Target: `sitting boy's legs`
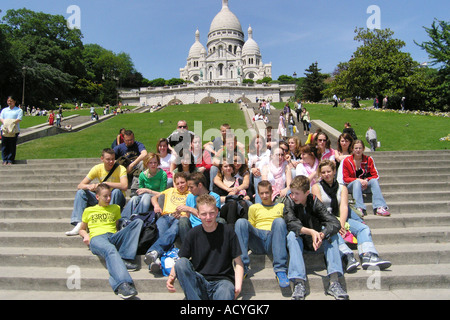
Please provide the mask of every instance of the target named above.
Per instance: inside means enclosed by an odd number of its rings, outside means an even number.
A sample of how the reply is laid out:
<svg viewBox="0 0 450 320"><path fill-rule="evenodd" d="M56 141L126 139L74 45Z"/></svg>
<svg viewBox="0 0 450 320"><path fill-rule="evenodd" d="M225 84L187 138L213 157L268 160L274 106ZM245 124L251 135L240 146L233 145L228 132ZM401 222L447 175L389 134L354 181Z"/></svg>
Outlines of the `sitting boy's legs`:
<svg viewBox="0 0 450 320"><path fill-rule="evenodd" d="M208 282L202 275L195 271L190 261L185 258L180 258L175 265L176 274L185 294L187 300L234 300L234 286L232 282L227 280L216 281Z"/></svg>

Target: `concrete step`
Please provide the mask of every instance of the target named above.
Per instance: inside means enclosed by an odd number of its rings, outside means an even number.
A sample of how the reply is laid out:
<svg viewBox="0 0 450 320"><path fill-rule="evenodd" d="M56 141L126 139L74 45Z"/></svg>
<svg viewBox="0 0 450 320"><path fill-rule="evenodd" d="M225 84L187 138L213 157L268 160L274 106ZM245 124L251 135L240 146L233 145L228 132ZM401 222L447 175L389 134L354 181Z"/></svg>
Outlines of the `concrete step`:
<svg viewBox="0 0 450 320"><path fill-rule="evenodd" d="M9 231L0 232L0 242L3 246L18 247L46 247L53 248L57 247L68 248L79 248L84 246L79 237L69 237L65 236L64 231L71 230L70 225L66 225L66 230L61 226L57 227L63 231L46 232L30 231L23 231L19 232ZM382 229L372 229L372 237L375 244L379 245L397 243L395 244L408 243L445 243L450 242L449 231L449 226L429 226L425 227L394 228Z"/></svg>
<svg viewBox="0 0 450 320"><path fill-rule="evenodd" d="M384 180L380 180L380 186L383 193L387 194L393 192L398 192L407 191L411 192L436 191L450 191L450 184L447 182L432 182L410 183L385 183Z"/></svg>
<svg viewBox="0 0 450 320"><path fill-rule="evenodd" d="M423 190L418 192L405 191L399 192L391 192L389 193L383 192L383 196L386 202L393 201L444 201L450 199L450 190L446 191L437 190L435 191L427 191Z"/></svg>
<svg viewBox="0 0 450 320"><path fill-rule="evenodd" d="M78 268L66 268L50 267L46 268L24 267L17 267L0 267L0 290L27 290L50 291L68 291L73 283L71 278L74 274L74 270L81 272L80 287L83 292L111 292L108 280L109 276L106 269ZM425 265L394 265L386 271L367 270L345 275L340 281L344 283L344 287L351 288L351 290L365 290L376 288L380 290L425 288L436 288L447 289L450 281L450 264ZM292 293L291 288L280 289L272 269L264 269L259 271L250 271L249 277L244 280L242 294L256 294L262 292L271 292L275 295L280 295L289 299ZM139 292L164 293L168 292L165 285L168 278L151 274L145 268L135 272L130 273ZM308 276L308 285L310 292L323 292L327 285L326 270L307 270ZM175 285L178 292L182 292L177 280Z"/></svg>
<svg viewBox="0 0 450 320"><path fill-rule="evenodd" d="M40 208L36 207L21 208L9 207L11 208L0 207L0 219L27 219L32 225L36 220L45 219L69 219L68 222L69 222L73 209L73 201L72 205L67 207L54 207L53 205L49 207L44 207Z"/></svg>
<svg viewBox="0 0 450 320"><path fill-rule="evenodd" d="M401 171L396 174L388 175L381 175L379 179L380 184L399 183L415 183L413 184L422 183L430 183L439 182L448 184L450 181L450 173L433 174L426 172L417 172L411 175L406 175Z"/></svg>
<svg viewBox="0 0 450 320"><path fill-rule="evenodd" d="M54 190L56 189L50 190L42 189L33 189L23 190L19 191L20 197L27 199L47 199L52 201L53 204L53 199L68 198L73 197L74 199L76 193L76 189L60 189ZM0 200L6 200L17 199L18 191L16 190L5 190L0 193Z"/></svg>
<svg viewBox="0 0 450 320"><path fill-rule="evenodd" d="M346 288L351 300L363 301L386 300L392 301L399 300L450 300L450 289L441 289L437 288L429 289L410 289L374 290L354 290L351 288ZM111 291L99 292L88 292L80 290L50 291L6 290L0 290L0 299L5 301L12 300L25 300L29 301L38 300L60 300L67 301L86 300L90 301L121 300L118 296L114 295ZM187 306L182 292L178 291L175 293L165 293L139 292L139 295L133 300L141 300L148 301L154 305L161 306L161 302L169 305L174 312L174 316L178 316L182 308ZM259 292L253 293L243 294L239 296L236 303L252 300L268 301L272 310L273 305L269 302L276 300L290 300L290 297L286 297L282 295L275 295L271 292ZM324 292L316 291L318 292L310 292L306 298L308 301L325 300L334 300L333 297L324 294ZM282 304L283 311L287 311L286 305ZM294 305L290 303L292 311L296 310Z"/></svg>
<svg viewBox="0 0 450 320"><path fill-rule="evenodd" d="M0 266L26 266L45 267L50 265L53 267L67 267L70 265L76 265L82 268L104 268L105 264L103 260L94 255L85 247L73 248L53 248L27 247L16 248L14 247L0 247ZM394 265L411 264L446 264L450 263L450 243L426 243L413 246L406 244L387 244L376 245L377 250L382 258L391 261ZM254 271L266 268L272 269L272 261L268 256L250 254L251 266ZM311 268L325 268L323 254L305 253L305 263ZM136 261L143 269L148 268L144 262L144 256L137 256ZM358 260L358 251L354 249L354 256Z"/></svg>

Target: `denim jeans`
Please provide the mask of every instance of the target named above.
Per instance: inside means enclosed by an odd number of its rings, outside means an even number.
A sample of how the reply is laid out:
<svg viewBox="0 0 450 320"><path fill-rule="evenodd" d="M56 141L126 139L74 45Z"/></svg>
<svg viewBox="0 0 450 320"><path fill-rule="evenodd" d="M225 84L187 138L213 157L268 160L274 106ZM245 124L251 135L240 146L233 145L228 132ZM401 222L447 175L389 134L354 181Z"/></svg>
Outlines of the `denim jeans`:
<svg viewBox="0 0 450 320"><path fill-rule="evenodd" d="M144 222L138 218L117 233L108 233L93 237L90 242L90 248L92 253L105 259L106 265L110 276L109 281L113 291L116 291L119 286L123 283L134 283L122 259L131 260L135 259L138 242L143 223Z"/></svg>
<svg viewBox="0 0 450 320"><path fill-rule="evenodd" d="M98 204L98 202L96 198L95 193L88 190L78 190L75 197L74 203L74 207L71 218L71 224L74 225L82 221L82 216L85 209L90 206L94 206ZM126 200L121 190L117 189L113 189L111 195L111 199L110 204L115 204L120 205L121 209L125 206Z"/></svg>
<svg viewBox="0 0 450 320"><path fill-rule="evenodd" d="M385 200L383 196L377 179L370 179L368 182L368 186L366 190L362 190L361 182L358 180L353 181L347 185L348 192L352 194L355 201L355 206L358 208L366 209L363 198L363 193L367 193L371 191L372 193L372 206L374 210L380 207L387 208Z"/></svg>
<svg viewBox="0 0 450 320"><path fill-rule="evenodd" d="M158 231L159 236L155 243L149 248L147 252L155 251L159 252L158 253L160 257L165 251L169 250L174 243L178 234L178 229L179 219L174 218L170 215L162 215L156 222L156 224Z"/></svg>
<svg viewBox="0 0 450 320"><path fill-rule="evenodd" d="M145 194L138 195L131 198L131 199L124 208L121 214L122 218L129 220L130 219L132 215L136 214L145 213L149 211L151 203L151 199L153 195L148 193L143 193Z"/></svg>
<svg viewBox="0 0 450 320"><path fill-rule="evenodd" d="M297 237L295 233L291 231L287 237L287 244L290 256L288 277L290 280L299 279L306 280L306 269L303 256L304 246L302 237ZM330 237L330 240L324 239L320 248L315 252L323 252L325 256L327 267L327 274L329 275L336 272L340 275L343 275L342 261L341 260L338 245L338 235L336 234Z"/></svg>
<svg viewBox="0 0 450 320"><path fill-rule="evenodd" d="M268 254L273 254L273 268L275 273L280 271L285 272L287 271L287 257L286 242L287 228L283 218L276 218L272 224L271 231L258 229L252 226L248 220L242 219L237 220L235 227L235 231L238 237L242 253L241 258L245 268L248 268L250 261L248 254L248 249L252 250L252 253L257 255Z"/></svg>
<svg viewBox="0 0 450 320"><path fill-rule="evenodd" d="M194 270L191 262L186 258L180 258L175 265L175 269L177 277L184 292L187 300L234 300L235 296L234 290L235 290L234 284L230 280L207 281L204 276Z"/></svg>
<svg viewBox="0 0 450 320"><path fill-rule="evenodd" d="M347 221L350 226L350 232L357 238L358 244L358 252L360 256L365 253L372 253L378 255L378 253L374 246L373 241L371 235L371 231L369 227L363 223L359 221L352 219L350 216ZM338 238L339 249L341 256L344 254L353 254L352 250L346 244L341 235L339 235Z"/></svg>

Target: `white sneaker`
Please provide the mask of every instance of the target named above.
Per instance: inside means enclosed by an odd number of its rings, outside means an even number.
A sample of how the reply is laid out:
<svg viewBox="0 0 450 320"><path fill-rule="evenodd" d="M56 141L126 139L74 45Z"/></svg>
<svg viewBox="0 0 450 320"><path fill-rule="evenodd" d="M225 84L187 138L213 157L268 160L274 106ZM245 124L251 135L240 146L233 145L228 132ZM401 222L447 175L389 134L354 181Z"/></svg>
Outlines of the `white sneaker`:
<svg viewBox="0 0 450 320"><path fill-rule="evenodd" d="M74 236L78 235L81 227L81 222L79 222L72 230L65 233L67 237L68 236Z"/></svg>

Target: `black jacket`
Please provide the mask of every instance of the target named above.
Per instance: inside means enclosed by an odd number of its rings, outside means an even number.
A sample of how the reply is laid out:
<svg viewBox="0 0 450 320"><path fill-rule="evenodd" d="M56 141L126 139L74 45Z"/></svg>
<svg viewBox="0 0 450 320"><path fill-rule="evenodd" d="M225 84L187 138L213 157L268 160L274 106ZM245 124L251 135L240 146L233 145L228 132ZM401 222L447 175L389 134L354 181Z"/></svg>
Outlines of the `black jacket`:
<svg viewBox="0 0 450 320"><path fill-rule="evenodd" d="M340 229L340 222L336 217L328 212L324 204L314 196L310 194L307 198L306 208L300 204L295 204L293 200L289 197L286 198L283 215L287 226L288 232L292 231L297 235L303 238L305 249L313 251L312 240L311 236L299 233L302 227L316 230L318 232L323 232L326 239L338 233Z"/></svg>

